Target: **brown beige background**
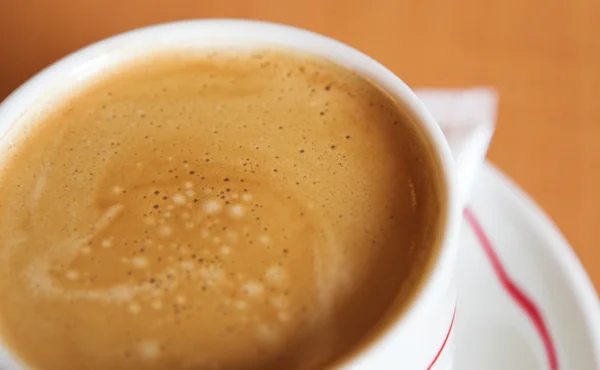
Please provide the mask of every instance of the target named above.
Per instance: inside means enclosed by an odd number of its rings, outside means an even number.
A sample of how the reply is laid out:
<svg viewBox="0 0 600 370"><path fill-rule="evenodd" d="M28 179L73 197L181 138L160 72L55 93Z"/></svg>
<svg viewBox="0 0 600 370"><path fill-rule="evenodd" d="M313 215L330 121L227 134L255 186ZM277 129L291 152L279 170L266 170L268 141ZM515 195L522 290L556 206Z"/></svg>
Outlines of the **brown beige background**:
<svg viewBox="0 0 600 370"><path fill-rule="evenodd" d="M556 222L569 239L591 276L596 288L600 286L600 98L600 0L492 0L488 1L472 0L301 0L297 1L237 0L142 1L124 0L0 0L0 100L43 67L70 52L96 40L127 30L154 23L188 18L217 17L251 18L281 22L313 30L341 40L367 53L387 66L412 86L448 86L493 85L500 91L500 104L498 128L488 157L531 194Z"/></svg>

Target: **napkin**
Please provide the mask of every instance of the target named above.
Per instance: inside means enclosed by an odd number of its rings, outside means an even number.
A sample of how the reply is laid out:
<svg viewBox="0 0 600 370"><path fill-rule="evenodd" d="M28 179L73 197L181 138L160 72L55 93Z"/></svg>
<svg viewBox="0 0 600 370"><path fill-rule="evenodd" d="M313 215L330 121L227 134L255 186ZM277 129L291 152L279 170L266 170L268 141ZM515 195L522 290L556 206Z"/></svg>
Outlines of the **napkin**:
<svg viewBox="0 0 600 370"><path fill-rule="evenodd" d="M460 199L465 205L468 200L470 191L479 171L485 160L485 156L494 132L498 105L498 94L493 88L485 87L477 87L464 89L448 89L424 88L415 90L417 95L425 105L438 123L447 139L456 163L458 186Z"/></svg>

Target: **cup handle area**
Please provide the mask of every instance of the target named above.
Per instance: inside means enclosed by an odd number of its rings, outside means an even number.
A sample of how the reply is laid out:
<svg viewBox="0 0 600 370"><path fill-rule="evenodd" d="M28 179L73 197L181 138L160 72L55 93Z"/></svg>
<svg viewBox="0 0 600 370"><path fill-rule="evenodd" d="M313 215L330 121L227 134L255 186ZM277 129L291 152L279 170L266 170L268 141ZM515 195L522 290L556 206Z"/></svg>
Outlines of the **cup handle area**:
<svg viewBox="0 0 600 370"><path fill-rule="evenodd" d="M416 93L437 121L445 136L453 155L455 161L457 174L457 183L461 205L465 206L469 199L470 192L479 169L482 165L494 131L497 111L498 99L496 91L490 88L452 89L416 89Z"/></svg>

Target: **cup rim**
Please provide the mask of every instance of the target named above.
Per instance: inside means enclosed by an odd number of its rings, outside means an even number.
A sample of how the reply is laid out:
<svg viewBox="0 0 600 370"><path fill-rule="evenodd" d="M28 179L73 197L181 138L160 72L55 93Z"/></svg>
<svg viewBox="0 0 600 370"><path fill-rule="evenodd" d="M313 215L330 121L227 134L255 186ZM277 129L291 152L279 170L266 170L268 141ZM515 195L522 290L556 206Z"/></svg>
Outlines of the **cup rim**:
<svg viewBox="0 0 600 370"><path fill-rule="evenodd" d="M262 21L224 18L220 19L202 19L171 22L153 25L118 34L91 44L64 57L39 72L20 86L0 103L0 151L6 150L2 142L7 135L7 130L18 125L20 119L48 88L64 78L77 78L76 84L80 85L82 79L95 75L109 64L107 56L114 57L113 66L125 61L120 57L128 56L133 59L144 54L151 54L153 50L129 50L131 46L151 43L158 50L165 50L174 39L188 41L206 38L211 34L228 35L211 39L209 44L214 46L231 41L233 37L258 42L267 42L323 56L338 64L344 65L369 78L389 94L403 103L427 135L438 158L444 182L446 205L442 222L444 229L441 235L439 250L431 264L428 275L405 309L372 340L342 361L339 366L343 368L350 364L358 364L368 361L373 355L377 345L409 330L408 324L419 318L419 314L433 309L438 297L446 292L454 273L460 217L459 195L456 183L456 170L452 153L440 127L414 92L396 75L377 61L358 50L332 38L314 32L283 24ZM1 122L9 122L5 131Z"/></svg>

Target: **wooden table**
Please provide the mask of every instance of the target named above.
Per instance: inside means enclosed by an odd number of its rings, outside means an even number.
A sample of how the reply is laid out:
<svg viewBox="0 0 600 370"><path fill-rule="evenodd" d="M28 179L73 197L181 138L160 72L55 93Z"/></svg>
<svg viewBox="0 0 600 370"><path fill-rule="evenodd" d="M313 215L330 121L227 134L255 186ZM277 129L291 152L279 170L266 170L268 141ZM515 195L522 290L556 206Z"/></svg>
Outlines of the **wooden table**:
<svg viewBox="0 0 600 370"><path fill-rule="evenodd" d="M530 1L430 0L414 1L384 0L320 0L280 1L254 0L185 1L59 0L0 0L0 99L41 68L70 52L96 40L127 30L150 24L187 18L224 17L252 18L281 22L313 30L341 40L365 52L386 65L412 86L450 86L491 85L497 87L501 97L498 128L488 158L500 167L538 201L565 233L590 274L596 287L600 289L600 247L595 247L600 237L600 99L600 0L534 0Z"/></svg>

